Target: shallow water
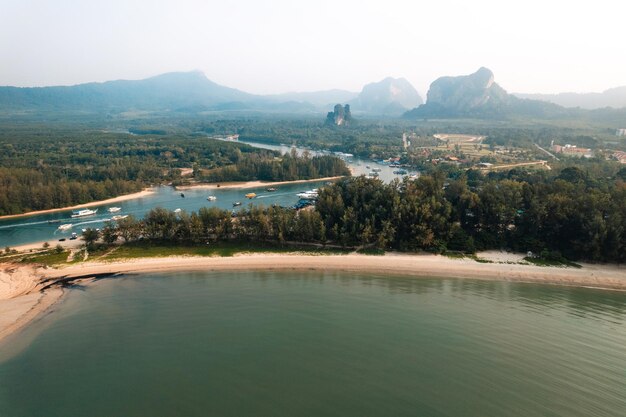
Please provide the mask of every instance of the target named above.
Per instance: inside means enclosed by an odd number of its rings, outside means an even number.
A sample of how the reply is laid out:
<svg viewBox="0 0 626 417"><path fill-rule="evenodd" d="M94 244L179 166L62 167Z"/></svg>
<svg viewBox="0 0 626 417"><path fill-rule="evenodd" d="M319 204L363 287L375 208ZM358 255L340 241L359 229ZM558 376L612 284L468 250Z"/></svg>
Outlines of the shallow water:
<svg viewBox="0 0 626 417"><path fill-rule="evenodd" d="M249 273L179 273L101 280L91 287L74 289L54 311L0 348L0 416L311 416L626 416L626 295L622 293L524 284L447 279L408 279L333 273Z"/></svg>

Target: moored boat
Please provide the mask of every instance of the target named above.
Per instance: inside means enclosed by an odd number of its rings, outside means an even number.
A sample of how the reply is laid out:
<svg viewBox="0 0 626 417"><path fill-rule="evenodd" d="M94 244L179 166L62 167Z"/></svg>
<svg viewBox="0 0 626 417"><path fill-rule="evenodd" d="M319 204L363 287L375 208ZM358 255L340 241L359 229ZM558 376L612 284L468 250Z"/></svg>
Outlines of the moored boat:
<svg viewBox="0 0 626 417"><path fill-rule="evenodd" d="M298 193L297 192L297 196L301 199L306 200L313 200L318 198L318 192L317 188L312 190L306 191Z"/></svg>
<svg viewBox="0 0 626 417"><path fill-rule="evenodd" d="M240 206L243 204L240 202L234 202L233 205L233 207Z"/></svg>
<svg viewBox="0 0 626 417"><path fill-rule="evenodd" d="M81 210L73 211L71 216L72 218L89 216L97 214L98 209L93 210L89 209L83 209Z"/></svg>
<svg viewBox="0 0 626 417"><path fill-rule="evenodd" d="M249 193L245 195L246 198L251 199L252 199L256 197L256 194L254 193Z"/></svg>
<svg viewBox="0 0 626 417"><path fill-rule="evenodd" d="M108 207L108 212L111 213L115 213L121 211L121 208L119 207L110 207L109 209Z"/></svg>
<svg viewBox="0 0 626 417"><path fill-rule="evenodd" d="M265 191L271 192L273 192L277 191L277 188L273 187L269 187L265 189L267 190Z"/></svg>
<svg viewBox="0 0 626 417"><path fill-rule="evenodd" d="M217 197L213 195L209 195L207 198L208 201L216 201L217 199Z"/></svg>

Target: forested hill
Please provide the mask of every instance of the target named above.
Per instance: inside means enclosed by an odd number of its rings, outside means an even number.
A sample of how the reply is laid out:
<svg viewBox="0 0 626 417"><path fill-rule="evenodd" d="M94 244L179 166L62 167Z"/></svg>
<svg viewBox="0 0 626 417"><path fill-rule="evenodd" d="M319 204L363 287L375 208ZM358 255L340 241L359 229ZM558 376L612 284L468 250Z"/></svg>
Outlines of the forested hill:
<svg viewBox="0 0 626 417"><path fill-rule="evenodd" d="M195 113L205 111L250 111L292 113L323 111L328 105L352 100L361 112L372 114L399 114L421 103L421 99L413 87L404 79L387 78L380 82L366 85L360 94L339 90L269 95L256 95L220 85L210 80L201 71L169 73L141 80L122 80L65 86L20 88L16 87L0 87L0 112L16 113L29 112L70 112L112 114L130 111L149 111Z"/></svg>
<svg viewBox="0 0 626 417"><path fill-rule="evenodd" d="M26 109L43 111L48 110L67 110L94 111L113 110L122 111L132 109L157 110L173 109L198 106L209 107L222 103L254 100L255 96L238 90L222 86L211 81L200 72L189 72L187 73L169 73L142 80L122 80L99 83L91 83L69 86L23 88L11 87L0 87L0 110L13 110Z"/></svg>

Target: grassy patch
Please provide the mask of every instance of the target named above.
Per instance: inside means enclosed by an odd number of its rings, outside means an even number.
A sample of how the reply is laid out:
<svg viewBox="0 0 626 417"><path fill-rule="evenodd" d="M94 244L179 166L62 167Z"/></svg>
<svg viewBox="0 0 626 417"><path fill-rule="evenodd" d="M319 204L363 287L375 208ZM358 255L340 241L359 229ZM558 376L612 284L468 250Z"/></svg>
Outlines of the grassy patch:
<svg viewBox="0 0 626 417"><path fill-rule="evenodd" d="M349 252L346 250L314 247L308 246L283 246L278 244L266 243L261 244L257 243L253 244L245 242L226 242L212 243L208 245L179 245L168 243L140 242L122 245L116 251L103 255L99 259L107 261L142 258L176 256L213 256L226 257L233 256L238 253L285 253L302 252L313 255L336 254L344 254ZM94 258L98 255L93 254Z"/></svg>
<svg viewBox="0 0 626 417"><path fill-rule="evenodd" d="M25 256L25 257L21 259L21 262L28 263L34 263L47 265L52 266L61 264L66 263L69 252L65 251L58 253L54 250L51 250L46 252L34 255Z"/></svg>
<svg viewBox="0 0 626 417"><path fill-rule="evenodd" d="M566 260L550 260L542 258L529 257L525 257L524 260L529 263L539 266L550 267L565 267L582 268L582 266L576 263Z"/></svg>
<svg viewBox="0 0 626 417"><path fill-rule="evenodd" d="M378 256L381 255L385 255L385 251L383 249L375 248L363 248L356 251L360 254L370 255L374 255Z"/></svg>
<svg viewBox="0 0 626 417"><path fill-rule="evenodd" d="M473 257L472 257L476 262L483 263L495 263L491 260L482 258L475 256Z"/></svg>
<svg viewBox="0 0 626 417"><path fill-rule="evenodd" d="M462 259L466 258L467 255L463 253L457 252L443 252L442 255L452 259Z"/></svg>

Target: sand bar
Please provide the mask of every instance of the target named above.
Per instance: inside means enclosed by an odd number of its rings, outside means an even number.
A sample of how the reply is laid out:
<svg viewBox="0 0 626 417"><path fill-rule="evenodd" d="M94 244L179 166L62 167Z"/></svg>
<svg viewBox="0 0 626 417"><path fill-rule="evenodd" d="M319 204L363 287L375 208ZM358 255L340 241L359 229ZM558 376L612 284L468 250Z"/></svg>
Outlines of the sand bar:
<svg viewBox="0 0 626 417"><path fill-rule="evenodd" d="M8 215L0 216L0 220L33 216L35 215L46 214L65 211L81 209L97 205L111 204L129 200L136 199L148 196L154 193L153 189L149 188L139 192L124 195L104 200L97 201L66 207L35 211L19 214Z"/></svg>
<svg viewBox="0 0 626 417"><path fill-rule="evenodd" d="M335 181L346 177L342 176L336 176L332 177L328 177L313 179L302 180L284 181L273 182L257 181L235 182L228 182L205 184L203 183L174 187L178 190L201 189L241 189L256 188L292 184L321 182L328 181Z"/></svg>
<svg viewBox="0 0 626 417"><path fill-rule="evenodd" d="M0 264L0 341L24 327L50 308L63 295L63 290L57 288L47 290L43 292L39 291L43 286L40 279L46 275L46 270L32 265Z"/></svg>
<svg viewBox="0 0 626 417"><path fill-rule="evenodd" d="M571 285L626 290L626 268L619 265L600 265L584 264L582 268L545 267L532 265L497 263L479 263L471 259L454 259L438 255L409 255L392 253L380 256L354 254L342 255L309 255L296 254L243 254L232 257L172 257L137 259L119 262L88 262L49 272L51 276L77 276L106 273L133 273L204 270L209 271L274 270L313 270L359 272L386 275L401 275L419 277L464 278Z"/></svg>
<svg viewBox="0 0 626 417"><path fill-rule="evenodd" d="M76 277L110 273L161 273L187 271L306 271L310 270L367 273L383 276L462 278L574 286L626 291L626 268L620 265L608 265L584 264L581 269L504 263L479 263L471 259L453 259L438 255L411 255L392 253L381 256L372 256L356 254L340 255L293 254L242 254L231 257L171 257L149 258L110 262L87 262L56 269L35 267L27 265L0 265L0 340L18 330L44 312L60 298L63 290L55 289L40 292L42 278ZM505 262L510 260L510 256L504 256ZM490 257L503 256L495 253Z"/></svg>

